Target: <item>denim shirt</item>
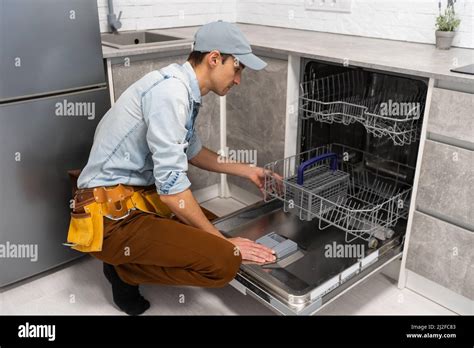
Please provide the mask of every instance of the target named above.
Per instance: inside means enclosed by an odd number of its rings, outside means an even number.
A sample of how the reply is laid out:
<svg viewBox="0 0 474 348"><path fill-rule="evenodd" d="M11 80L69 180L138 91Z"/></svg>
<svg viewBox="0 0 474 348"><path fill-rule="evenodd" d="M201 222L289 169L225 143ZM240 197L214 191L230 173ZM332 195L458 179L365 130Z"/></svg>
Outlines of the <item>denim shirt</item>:
<svg viewBox="0 0 474 348"><path fill-rule="evenodd" d="M155 183L159 194L177 194L189 188L191 184L187 176L188 163L202 148L201 142L194 129L195 121L201 105L201 96L198 82L194 70L187 61L184 65L172 64L160 70L150 72L130 86L119 98L110 110L106 113L97 126L89 159L78 180L78 188L85 188L123 184L137 186L147 186Z"/></svg>

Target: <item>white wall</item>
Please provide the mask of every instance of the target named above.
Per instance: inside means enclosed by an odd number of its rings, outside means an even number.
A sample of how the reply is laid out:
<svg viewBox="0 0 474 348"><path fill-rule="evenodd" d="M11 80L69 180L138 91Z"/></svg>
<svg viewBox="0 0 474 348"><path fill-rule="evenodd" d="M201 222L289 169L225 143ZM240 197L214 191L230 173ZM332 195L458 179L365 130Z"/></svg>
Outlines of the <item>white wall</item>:
<svg viewBox="0 0 474 348"><path fill-rule="evenodd" d="M118 15L119 11L123 12L121 17L122 27L120 30L135 30L176 27L199 25L220 19L232 22L236 22L236 0L146 0L114 0L114 12ZM107 0L97 0L98 4L99 16L101 32L107 32Z"/></svg>
<svg viewBox="0 0 474 348"><path fill-rule="evenodd" d="M427 43L435 43L435 18L438 13L438 0L352 0L352 13L325 12L305 10L305 0L237 0L237 22L259 24L345 34L399 40ZM457 0L455 8L462 21L452 45L474 48L473 24L474 20L474 0ZM447 0L443 0L443 11Z"/></svg>

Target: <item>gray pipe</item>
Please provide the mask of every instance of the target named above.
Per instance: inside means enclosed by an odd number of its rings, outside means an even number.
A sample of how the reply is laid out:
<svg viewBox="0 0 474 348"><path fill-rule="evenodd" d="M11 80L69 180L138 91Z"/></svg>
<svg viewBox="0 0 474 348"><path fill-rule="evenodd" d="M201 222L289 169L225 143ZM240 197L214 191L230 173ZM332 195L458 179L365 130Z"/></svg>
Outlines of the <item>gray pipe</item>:
<svg viewBox="0 0 474 348"><path fill-rule="evenodd" d="M121 10L117 19L117 17L114 12L113 5L113 0L108 0L108 11L107 18L109 30L109 32L114 33L118 33L118 29L120 29L122 25L120 21L121 15L122 15L122 11Z"/></svg>
<svg viewBox="0 0 474 348"><path fill-rule="evenodd" d="M114 13L113 4L113 0L108 0L108 14L109 14L113 15Z"/></svg>

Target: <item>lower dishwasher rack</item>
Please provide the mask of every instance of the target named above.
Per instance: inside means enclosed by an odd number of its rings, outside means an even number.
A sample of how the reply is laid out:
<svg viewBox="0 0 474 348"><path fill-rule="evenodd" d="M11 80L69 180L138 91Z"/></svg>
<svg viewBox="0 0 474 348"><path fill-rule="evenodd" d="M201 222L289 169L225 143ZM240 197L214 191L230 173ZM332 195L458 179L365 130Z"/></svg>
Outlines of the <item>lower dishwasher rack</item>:
<svg viewBox="0 0 474 348"><path fill-rule="evenodd" d="M343 233L334 226L323 230L319 229L317 220L303 221L296 216L285 212L281 201L274 200L269 202L260 202L214 221L214 225L228 237L241 237L255 240L269 233L274 232L297 243L298 250L273 264L261 265L249 263L243 263L236 277L231 283L237 290L253 297L276 313L287 315L309 315L315 313L327 304L393 260L401 256L403 240L406 224L401 220L394 228L395 232L392 237L381 242L376 250L370 249L364 240L345 242ZM345 249L341 256L341 248Z"/></svg>
<svg viewBox="0 0 474 348"><path fill-rule="evenodd" d="M284 210L297 214L303 220L317 219L320 230L333 226L345 232L345 242L351 242L357 239L367 240L374 249L378 243L375 237L390 236L394 233L392 227L397 224L399 218L407 218L411 191L411 186L404 181L412 168L397 162L385 160L375 155L340 144L333 143L315 148L284 159L275 161L265 165L265 181L264 188L266 200L276 198L284 202ZM390 174L380 169L389 165ZM370 162L383 164L374 166L368 166Z"/></svg>

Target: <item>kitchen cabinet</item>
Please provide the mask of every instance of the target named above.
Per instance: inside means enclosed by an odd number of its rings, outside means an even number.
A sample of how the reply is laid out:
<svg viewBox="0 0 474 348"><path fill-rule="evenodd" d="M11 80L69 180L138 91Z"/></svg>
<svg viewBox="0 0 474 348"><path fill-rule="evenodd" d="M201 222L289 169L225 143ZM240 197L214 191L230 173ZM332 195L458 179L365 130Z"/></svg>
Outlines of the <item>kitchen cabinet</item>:
<svg viewBox="0 0 474 348"><path fill-rule="evenodd" d="M436 216L442 217L446 220L453 221L463 226L470 226L474 230L474 213L473 209L474 205L474 152L464 149L430 140L426 140L421 168L416 206L418 210L430 213Z"/></svg>
<svg viewBox="0 0 474 348"><path fill-rule="evenodd" d="M428 126L428 132L454 139L456 139L474 144L474 94L465 93L461 92L438 88L434 88L433 93Z"/></svg>
<svg viewBox="0 0 474 348"><path fill-rule="evenodd" d="M474 233L423 213L416 211L414 215L409 245L409 250L406 267L411 270L424 277L471 300L474 300Z"/></svg>
<svg viewBox="0 0 474 348"><path fill-rule="evenodd" d="M111 62L115 100L117 100L124 91L132 84L151 71L160 69L170 64L175 63L183 64L186 60L187 56L182 54L174 55L171 51L170 55L154 57L140 56L122 57L113 59Z"/></svg>
<svg viewBox="0 0 474 348"><path fill-rule="evenodd" d="M400 280L400 285L412 289L458 313L474 315L474 305L472 289L474 289L474 254L473 250L474 230L474 137L472 111L474 94L439 88L433 88L427 127L427 139L424 143L421 167L419 173L418 187L412 223L406 242L404 258Z"/></svg>

